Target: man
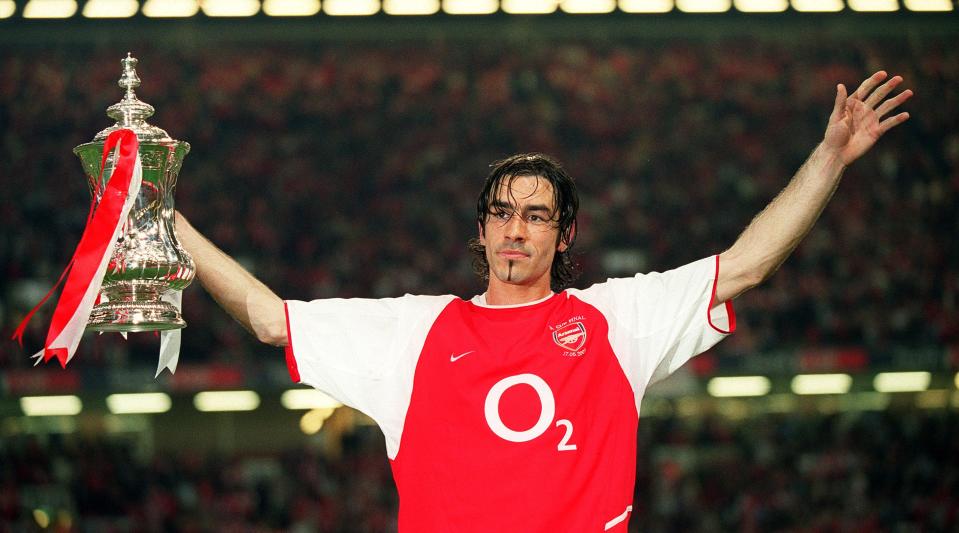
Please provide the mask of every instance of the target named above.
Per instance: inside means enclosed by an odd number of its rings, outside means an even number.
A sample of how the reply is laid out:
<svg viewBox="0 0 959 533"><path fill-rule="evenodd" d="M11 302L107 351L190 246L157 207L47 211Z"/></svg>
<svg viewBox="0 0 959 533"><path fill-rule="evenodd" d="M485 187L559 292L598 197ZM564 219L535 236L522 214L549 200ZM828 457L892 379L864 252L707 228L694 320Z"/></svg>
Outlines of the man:
<svg viewBox="0 0 959 533"><path fill-rule="evenodd" d="M200 280L217 301L263 342L287 347L287 363L293 380L316 387L371 416L383 430L400 498L400 531L625 531L631 513L639 406L647 386L665 376L736 329L731 300L771 276L809 230L838 185L843 170L909 114L889 114L913 94L907 90L886 98L903 79L878 71L849 96L840 84L824 138L788 185L725 252L667 272L611 280L582 290L566 289L576 275L568 254L575 240L578 199L571 179L554 159L538 154L520 155L495 163L477 204L478 238L470 243L488 283L486 292L467 301L453 296L411 296L383 299L283 301L179 218L177 224L179 237L196 261Z"/></svg>

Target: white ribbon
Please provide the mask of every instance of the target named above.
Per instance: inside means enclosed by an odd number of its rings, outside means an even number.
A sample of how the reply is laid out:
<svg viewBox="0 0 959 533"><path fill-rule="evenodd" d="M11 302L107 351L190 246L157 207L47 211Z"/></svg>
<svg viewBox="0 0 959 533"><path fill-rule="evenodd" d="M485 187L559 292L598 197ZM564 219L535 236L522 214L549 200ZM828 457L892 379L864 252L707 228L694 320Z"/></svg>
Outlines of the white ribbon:
<svg viewBox="0 0 959 533"><path fill-rule="evenodd" d="M157 370L154 377L157 378L164 369L169 369L172 375L175 372L178 362L181 343L181 329L161 331L160 336L161 341L160 345ZM178 312L182 312L182 291L170 291L161 296L161 300L169 303L175 307ZM101 303L105 303L109 301L106 295L101 295ZM119 332L126 341L128 333L124 332Z"/></svg>
<svg viewBox="0 0 959 533"><path fill-rule="evenodd" d="M178 361L181 342L181 329L161 331L161 342L158 363L155 378L159 376L163 369L166 368L170 370L171 374L175 373ZM178 311L182 311L182 291L170 291L163 295L162 300L167 302L174 306Z"/></svg>

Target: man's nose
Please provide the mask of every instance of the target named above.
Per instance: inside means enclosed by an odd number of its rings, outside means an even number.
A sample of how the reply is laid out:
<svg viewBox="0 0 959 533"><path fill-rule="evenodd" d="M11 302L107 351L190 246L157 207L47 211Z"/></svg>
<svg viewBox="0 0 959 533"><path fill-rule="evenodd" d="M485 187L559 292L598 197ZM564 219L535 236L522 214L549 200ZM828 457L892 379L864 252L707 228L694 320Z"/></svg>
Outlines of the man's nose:
<svg viewBox="0 0 959 533"><path fill-rule="evenodd" d="M505 232L505 236L510 239L516 241L523 241L527 239L528 235L528 226L525 220L517 214L515 214L506 222Z"/></svg>

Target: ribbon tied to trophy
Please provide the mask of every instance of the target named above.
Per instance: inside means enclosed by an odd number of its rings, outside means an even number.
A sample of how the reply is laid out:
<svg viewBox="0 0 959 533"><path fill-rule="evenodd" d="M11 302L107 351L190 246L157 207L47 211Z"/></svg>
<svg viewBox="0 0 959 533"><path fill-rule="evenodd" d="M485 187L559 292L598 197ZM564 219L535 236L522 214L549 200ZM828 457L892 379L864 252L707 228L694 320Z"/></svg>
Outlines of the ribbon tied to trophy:
<svg viewBox="0 0 959 533"><path fill-rule="evenodd" d="M25 317L12 336L21 343L27 323L62 282L64 287L52 317L43 349L33 356L37 364L56 358L64 368L75 354L84 331L117 332L160 331L160 352L156 376L165 368L175 371L179 357L180 329L186 325L181 316L182 291L195 277L195 263L178 242L173 227L173 191L182 161L190 148L188 143L172 139L165 131L147 123L146 119L154 113L153 107L139 100L133 91L141 84L135 70L137 60L129 55L121 61L124 70L118 84L127 91L122 101L107 108L107 114L118 122L95 135L94 141L76 147L74 151L81 159L91 192L91 205L84 231L73 255L54 287Z"/></svg>

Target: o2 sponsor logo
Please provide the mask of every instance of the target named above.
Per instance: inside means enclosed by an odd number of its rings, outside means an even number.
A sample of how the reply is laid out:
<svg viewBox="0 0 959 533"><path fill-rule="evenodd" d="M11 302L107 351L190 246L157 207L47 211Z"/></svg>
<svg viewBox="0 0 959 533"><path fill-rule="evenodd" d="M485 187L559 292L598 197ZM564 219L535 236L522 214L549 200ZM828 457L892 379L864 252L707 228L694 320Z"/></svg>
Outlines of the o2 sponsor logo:
<svg viewBox="0 0 959 533"><path fill-rule="evenodd" d="M531 441L543 435L550 426L565 427L566 431L564 435L557 444L557 451L576 451L576 444L570 444L573 432L573 423L567 419L556 420L554 425L555 411L555 398L549 385L540 377L531 373L525 373L507 377L494 384L487 394L484 407L485 416L488 426L496 435L505 440L518 443ZM500 401L504 393L511 388L518 385L526 385L532 387L539 399L540 405L540 414L536 423L526 430L518 431L506 426L501 419L499 408Z"/></svg>

